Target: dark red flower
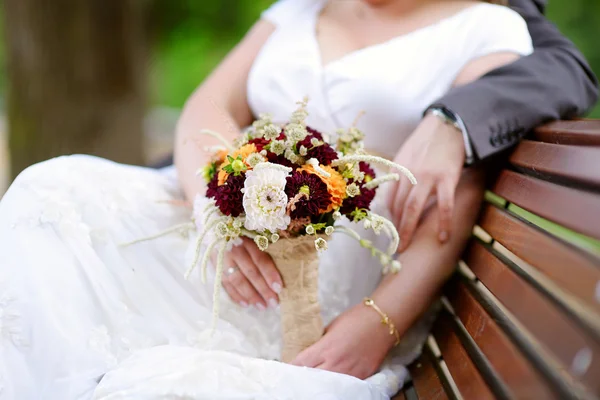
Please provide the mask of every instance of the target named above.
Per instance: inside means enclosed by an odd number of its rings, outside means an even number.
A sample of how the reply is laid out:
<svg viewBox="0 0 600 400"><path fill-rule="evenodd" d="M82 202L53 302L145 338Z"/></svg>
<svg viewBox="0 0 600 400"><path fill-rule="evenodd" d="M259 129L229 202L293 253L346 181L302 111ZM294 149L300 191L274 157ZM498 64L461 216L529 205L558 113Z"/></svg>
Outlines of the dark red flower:
<svg viewBox="0 0 600 400"><path fill-rule="evenodd" d="M259 152L263 150L266 145L270 143L270 141L264 138L255 138L248 141L248 144L254 144Z"/></svg>
<svg viewBox="0 0 600 400"><path fill-rule="evenodd" d="M359 167L360 171L364 173L366 181L369 181L376 178L376 174L375 172L368 163L364 162L359 162Z"/></svg>
<svg viewBox="0 0 600 400"><path fill-rule="evenodd" d="M308 150L306 158L308 159L313 158L317 159L321 165L329 165L338 158L337 152L328 144L324 142L324 144L313 148Z"/></svg>
<svg viewBox="0 0 600 400"><path fill-rule="evenodd" d="M312 128L308 126L306 126L307 131L308 131L311 136L316 138L321 141L323 141L323 137L321 133L315 129Z"/></svg>
<svg viewBox="0 0 600 400"><path fill-rule="evenodd" d="M245 174L241 174L237 176L230 174L224 184L217 187L215 196L216 204L224 215L238 217L243 211L243 195L242 190L244 186Z"/></svg>
<svg viewBox="0 0 600 400"><path fill-rule="evenodd" d="M206 195L209 198L215 198L217 194L218 184L218 173L215 173L210 181L207 186Z"/></svg>
<svg viewBox="0 0 600 400"><path fill-rule="evenodd" d="M323 138L322 134L318 131L307 126L306 128L309 133L306 138L298 142L298 149L302 146L308 149L306 157L307 159L314 158L318 160L320 164L325 165L330 165L332 161L338 159L337 153L328 143L324 143L324 144L313 148L311 141L314 138L322 142Z"/></svg>
<svg viewBox="0 0 600 400"><path fill-rule="evenodd" d="M369 189L365 188L364 184L371 180L376 178L376 174L369 164L364 162L359 162L359 170L365 174L365 178L359 186L360 188L360 195L353 197L349 197L345 199L340 211L344 215L348 216L357 209L369 209L370 205L374 198L376 193L376 189ZM349 180L349 184L353 183L353 180Z"/></svg>
<svg viewBox="0 0 600 400"><path fill-rule="evenodd" d="M272 141L264 138L255 138L248 141L249 144L254 144L259 152L263 150L265 146L269 144ZM283 131L282 131L276 140L285 140L285 135Z"/></svg>
<svg viewBox="0 0 600 400"><path fill-rule="evenodd" d="M267 152L267 158L269 162L289 167L295 170L299 167L298 165L293 163L282 155L277 155L271 152Z"/></svg>
<svg viewBox="0 0 600 400"><path fill-rule="evenodd" d="M327 190L327 186L317 175L302 171L301 172L295 171L287 179L287 184L285 190L288 197L294 205L293 209L289 215L293 218L311 217L319 214L320 210L324 210L328 208L331 202L331 196ZM308 196L300 196L298 195L305 192Z"/></svg>
<svg viewBox="0 0 600 400"><path fill-rule="evenodd" d="M277 155L267 150L267 160L272 163L286 166L295 169L299 167L287 159L282 155ZM259 152L263 150L265 146L269 144L272 141L262 138L256 138L251 140L247 143L254 144ZM278 136L277 140L285 140L285 135L283 132Z"/></svg>
<svg viewBox="0 0 600 400"><path fill-rule="evenodd" d="M362 186L360 187L361 193L357 196L353 197L349 197L345 199L340 209L340 213L349 217L351 213L357 209L370 209L370 205L374 198L376 193L375 189L367 189Z"/></svg>

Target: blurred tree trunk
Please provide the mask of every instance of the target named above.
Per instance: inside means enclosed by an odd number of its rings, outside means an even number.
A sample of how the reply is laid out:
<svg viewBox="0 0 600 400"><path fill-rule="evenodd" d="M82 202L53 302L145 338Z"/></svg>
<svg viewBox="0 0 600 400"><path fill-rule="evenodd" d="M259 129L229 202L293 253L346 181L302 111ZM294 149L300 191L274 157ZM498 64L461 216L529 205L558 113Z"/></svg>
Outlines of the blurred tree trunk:
<svg viewBox="0 0 600 400"><path fill-rule="evenodd" d="M76 1L56 0L4 0L7 49L9 147L11 155L11 173L13 177L29 165L58 155L80 153L97 155L120 162L135 164L143 164L143 124L145 79L142 0L80 0Z"/></svg>

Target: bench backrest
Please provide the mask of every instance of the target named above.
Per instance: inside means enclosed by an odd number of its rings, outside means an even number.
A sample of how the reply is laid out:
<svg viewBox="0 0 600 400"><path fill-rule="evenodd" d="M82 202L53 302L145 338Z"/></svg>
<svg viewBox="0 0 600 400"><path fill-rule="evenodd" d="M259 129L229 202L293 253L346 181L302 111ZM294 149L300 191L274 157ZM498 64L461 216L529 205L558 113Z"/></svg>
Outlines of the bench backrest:
<svg viewBox="0 0 600 400"><path fill-rule="evenodd" d="M491 187L472 239L455 275L445 287L443 301L444 306L420 359L410 367L414 382L397 398L416 399L543 399L598 398L600 394L600 120L558 121L540 128L518 146L510 157L510 163Z"/></svg>

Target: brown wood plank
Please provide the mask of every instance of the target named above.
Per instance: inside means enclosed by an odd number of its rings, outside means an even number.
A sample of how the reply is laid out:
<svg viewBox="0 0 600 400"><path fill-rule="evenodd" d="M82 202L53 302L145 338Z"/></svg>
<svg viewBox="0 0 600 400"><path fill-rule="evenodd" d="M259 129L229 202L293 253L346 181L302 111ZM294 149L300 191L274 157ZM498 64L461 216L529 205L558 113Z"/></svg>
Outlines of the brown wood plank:
<svg viewBox="0 0 600 400"><path fill-rule="evenodd" d="M586 147L554 144L523 140L510 157L510 162L517 167L528 170L527 174L538 176L551 181L556 178L566 182L585 185L589 187L600 188L600 147Z"/></svg>
<svg viewBox="0 0 600 400"><path fill-rule="evenodd" d="M511 171L503 170L493 188L493 192L518 206L549 220L581 233L600 240L600 195L561 186Z"/></svg>
<svg viewBox="0 0 600 400"><path fill-rule="evenodd" d="M592 309L600 313L600 304L596 297L596 291L600 284L600 260L595 257L545 233L539 229L526 222L522 221L506 212L501 210L489 204L484 210L478 224L497 241L517 256L531 265L548 277L556 284L569 293L578 298ZM564 272L568 269L568 273Z"/></svg>
<svg viewBox="0 0 600 400"><path fill-rule="evenodd" d="M557 358L573 376L580 380L594 391L600 390L600 345L581 329L566 315L547 299L521 278L478 242L474 241L470 244L465 261L480 280L520 322L525 328ZM573 369L576 360L581 358L581 354L589 354L591 358L589 366L585 370L579 371Z"/></svg>
<svg viewBox="0 0 600 400"><path fill-rule="evenodd" d="M495 370L516 398L527 399L553 399L558 398L543 377L528 361L477 301L464 285L457 280L453 280L447 287L446 293L457 315L474 341L489 361Z"/></svg>
<svg viewBox="0 0 600 400"><path fill-rule="evenodd" d="M600 120L583 120L563 121L557 121L542 126L535 129L533 137L543 142L569 145L590 146L600 146Z"/></svg>
<svg viewBox="0 0 600 400"><path fill-rule="evenodd" d="M448 400L449 398L446 392L429 356L422 354L418 359L409 366L409 370L412 378L414 387L418 395L419 399L430 400Z"/></svg>
<svg viewBox="0 0 600 400"><path fill-rule="evenodd" d="M486 384L483 378L470 358L453 329L452 323L449 319L448 314L444 313L438 317L433 329L433 333L441 351L444 360L452 377L464 399L476 399L481 400L494 399L494 395Z"/></svg>

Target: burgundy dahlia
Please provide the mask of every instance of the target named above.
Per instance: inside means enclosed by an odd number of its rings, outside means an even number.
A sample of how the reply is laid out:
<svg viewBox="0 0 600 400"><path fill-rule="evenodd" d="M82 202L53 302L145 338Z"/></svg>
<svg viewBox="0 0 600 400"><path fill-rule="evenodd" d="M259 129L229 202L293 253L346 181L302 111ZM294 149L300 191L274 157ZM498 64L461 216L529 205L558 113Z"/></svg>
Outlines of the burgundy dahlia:
<svg viewBox="0 0 600 400"><path fill-rule="evenodd" d="M374 198L376 193L376 189L368 189L363 185L369 181L376 178L375 172L367 162L359 162L359 170L365 174L365 179L360 185L360 195L353 197L349 197L345 199L340 211L344 215L348 216L357 209L369 209L370 205ZM348 183L354 183L351 179Z"/></svg>
<svg viewBox="0 0 600 400"><path fill-rule="evenodd" d="M231 173L223 185L217 187L215 196L216 204L224 215L238 217L243 211L243 195L242 190L244 186L245 174L241 174L237 176Z"/></svg>
<svg viewBox="0 0 600 400"><path fill-rule="evenodd" d="M211 198L215 198L217 194L218 184L218 173L215 173L212 178L210 182L208 183L206 193L206 197Z"/></svg>
<svg viewBox="0 0 600 400"><path fill-rule="evenodd" d="M314 137L315 138L320 141L323 141L323 137L321 133L309 127L305 127L309 133L306 138L299 142L298 143L298 149L302 146L308 149L306 157L307 159L314 158L318 160L320 164L325 165L330 165L332 161L338 159L337 153L327 142L319 146L313 148L311 141Z"/></svg>
<svg viewBox="0 0 600 400"><path fill-rule="evenodd" d="M277 155L271 152L267 152L267 158L269 162L276 164L278 164L294 169L294 170L298 168L298 165L293 163L282 155Z"/></svg>
<svg viewBox="0 0 600 400"><path fill-rule="evenodd" d="M327 190L327 186L317 175L309 173L305 171L295 171L287 179L287 184L285 190L288 197L293 205L290 215L293 218L311 217L319 214L320 210L324 210L328 208L331 202L331 196Z"/></svg>
<svg viewBox="0 0 600 400"><path fill-rule="evenodd" d="M312 137L314 137L321 141L323 141L323 137L321 133L315 129L312 128L308 126L306 126L306 129Z"/></svg>
<svg viewBox="0 0 600 400"><path fill-rule="evenodd" d="M267 150L267 160L272 163L283 165L291 168L296 169L298 166L287 159L282 155L277 155ZM256 138L251 140L247 143L254 144L259 152L263 150L265 146L267 146L271 141L267 139L263 138ZM285 140L285 135L283 132L278 136L277 140Z"/></svg>
<svg viewBox="0 0 600 400"><path fill-rule="evenodd" d="M264 138L255 138L248 141L249 144L254 144L259 152L263 150L265 146L269 144L272 141ZM285 133L282 131L276 140L285 140Z"/></svg>
<svg viewBox="0 0 600 400"><path fill-rule="evenodd" d="M264 138L255 138L248 141L248 144L254 144L259 152L263 150L266 145L270 143L270 141Z"/></svg>
<svg viewBox="0 0 600 400"><path fill-rule="evenodd" d="M353 197L349 197L345 199L341 208L340 207L340 212L344 215L348 216L357 209L370 209L370 205L374 198L376 193L375 189L367 189L363 186L360 187L361 193L357 196Z"/></svg>
<svg viewBox="0 0 600 400"><path fill-rule="evenodd" d="M375 172L368 163L364 162L359 162L359 167L360 171L364 173L366 181L369 181L376 178L376 174Z"/></svg>

